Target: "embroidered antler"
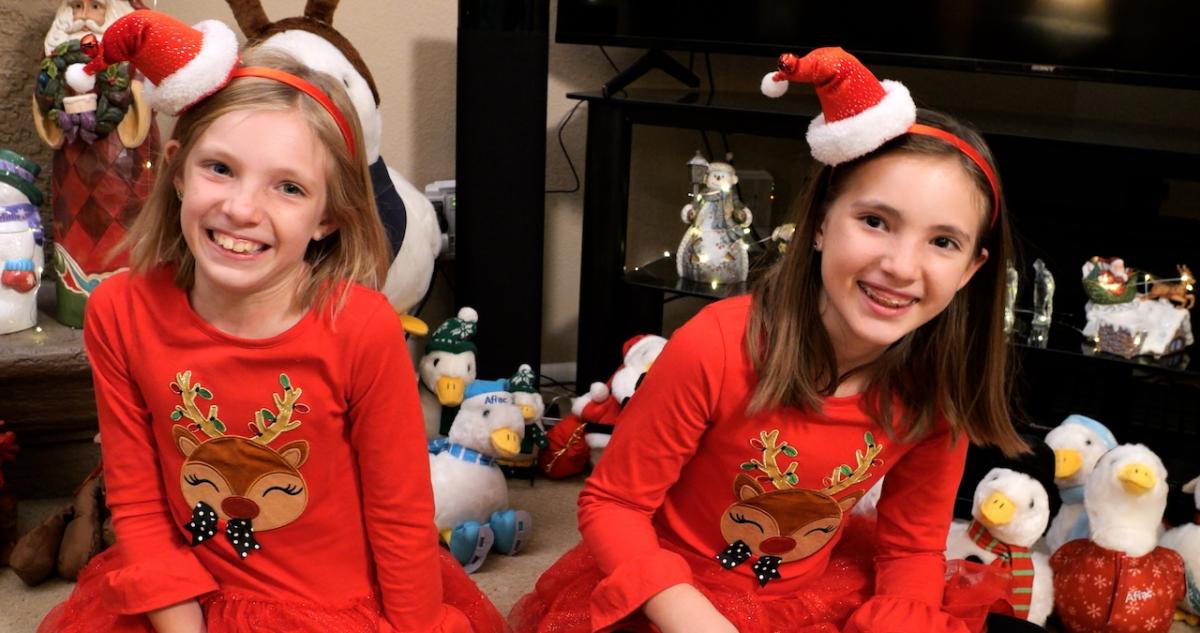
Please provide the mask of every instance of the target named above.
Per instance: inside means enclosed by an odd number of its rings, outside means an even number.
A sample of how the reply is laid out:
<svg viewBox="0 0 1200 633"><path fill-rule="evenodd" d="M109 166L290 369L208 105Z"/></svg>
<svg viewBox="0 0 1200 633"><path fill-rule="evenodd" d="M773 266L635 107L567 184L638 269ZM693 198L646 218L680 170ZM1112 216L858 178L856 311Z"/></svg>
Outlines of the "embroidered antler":
<svg viewBox="0 0 1200 633"><path fill-rule="evenodd" d="M284 395L281 399L280 394L272 394L278 414L264 408L255 413L255 419L250 429L257 434L253 441L263 445L267 445L281 434L294 429L301 425L300 421L292 421L293 412L307 413L308 406L296 403L302 394L302 389L292 386L289 377L285 374L280 374L279 381L284 390Z"/></svg>
<svg viewBox="0 0 1200 633"><path fill-rule="evenodd" d="M863 435L866 446L866 454L861 449L855 451L856 468L852 470L848 465L843 464L833 470L831 476L825 480L826 487L820 491L831 496L855 484L865 480L871 476L869 470L875 463L875 459L882 449L882 445L876 443L872 433L867 432Z"/></svg>
<svg viewBox="0 0 1200 633"><path fill-rule="evenodd" d="M218 406L214 404L210 406L207 417L202 414L196 404L195 400L197 396L210 401L213 397L213 393L198 383L191 385L191 370L176 374L176 381L171 383L171 389L181 396L183 405L176 405L171 415L171 420L178 421L185 417L193 422L207 435L212 438L223 436L226 429L225 424L218 418Z"/></svg>
<svg viewBox="0 0 1200 633"><path fill-rule="evenodd" d="M777 444L779 433L778 429L767 432L760 432L760 438L750 440L751 446L762 450L763 460L753 459L741 465L742 470L747 471L759 470L766 474L777 489L782 490L794 487L798 482L798 478L795 472L797 465L796 461L789 464L786 471L781 471L777 463L777 458L780 453L788 457L795 457L798 452L785 441Z"/></svg>

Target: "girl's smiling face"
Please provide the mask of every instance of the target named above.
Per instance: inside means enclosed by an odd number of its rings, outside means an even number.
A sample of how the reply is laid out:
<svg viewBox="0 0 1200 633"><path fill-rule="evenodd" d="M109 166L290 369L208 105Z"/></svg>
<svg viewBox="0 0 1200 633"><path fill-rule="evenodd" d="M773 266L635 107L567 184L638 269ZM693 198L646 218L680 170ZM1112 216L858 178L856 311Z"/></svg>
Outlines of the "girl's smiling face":
<svg viewBox="0 0 1200 633"><path fill-rule="evenodd" d="M953 157L900 153L879 157L857 168L829 208L817 233L817 246L821 253L821 318L838 353L839 373L875 358L889 346L941 313L987 258L987 251L978 247L987 202L968 172Z"/></svg>
<svg viewBox="0 0 1200 633"><path fill-rule="evenodd" d="M310 242L325 236L335 228L326 220L327 166L330 157L301 113L297 109L232 112L219 117L201 134L187 156L175 184L182 197L180 217L183 236L196 262L193 297L223 296L232 299L277 298L290 304L308 267L303 258ZM166 148L168 159L178 150L179 144L173 140Z"/></svg>

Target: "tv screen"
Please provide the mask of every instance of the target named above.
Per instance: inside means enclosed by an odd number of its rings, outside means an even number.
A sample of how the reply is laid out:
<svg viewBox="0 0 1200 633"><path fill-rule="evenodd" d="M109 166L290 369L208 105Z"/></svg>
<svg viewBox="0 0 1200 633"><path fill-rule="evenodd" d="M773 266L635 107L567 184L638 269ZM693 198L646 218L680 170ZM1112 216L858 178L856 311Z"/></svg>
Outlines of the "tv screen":
<svg viewBox="0 0 1200 633"><path fill-rule="evenodd" d="M774 56L786 51L801 53L820 46L839 45L868 62L1041 75L1066 78L1200 88L1200 3L1196 0L936 0L821 2L812 0L558 0L557 42Z"/></svg>

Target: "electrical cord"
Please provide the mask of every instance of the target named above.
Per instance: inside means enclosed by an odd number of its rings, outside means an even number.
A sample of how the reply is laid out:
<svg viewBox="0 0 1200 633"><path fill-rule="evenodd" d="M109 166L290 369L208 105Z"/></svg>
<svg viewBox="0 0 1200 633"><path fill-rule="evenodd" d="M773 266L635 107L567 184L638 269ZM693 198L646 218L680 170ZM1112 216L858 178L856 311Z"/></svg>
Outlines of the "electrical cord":
<svg viewBox="0 0 1200 633"><path fill-rule="evenodd" d="M563 119L558 127L557 134L557 140L563 155L570 169L575 185L569 189L560 189L546 190L545 194L571 194L579 191L581 187L581 181L563 139L563 131L577 110L584 102L579 100L571 109Z"/></svg>

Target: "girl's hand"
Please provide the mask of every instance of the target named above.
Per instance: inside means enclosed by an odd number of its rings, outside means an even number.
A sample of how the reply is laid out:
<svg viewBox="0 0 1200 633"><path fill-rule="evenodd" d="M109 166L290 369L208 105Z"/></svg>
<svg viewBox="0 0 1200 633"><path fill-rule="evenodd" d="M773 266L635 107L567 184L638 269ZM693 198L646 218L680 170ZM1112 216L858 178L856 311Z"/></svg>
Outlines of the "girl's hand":
<svg viewBox="0 0 1200 633"><path fill-rule="evenodd" d="M652 597L643 605L643 613L664 633L686 632L691 633L737 633L737 629L722 615L702 593L690 584L678 584L668 588Z"/></svg>
<svg viewBox="0 0 1200 633"><path fill-rule="evenodd" d="M198 602L193 599L147 613L147 617L157 633L206 633L206 626L203 618L203 614Z"/></svg>

